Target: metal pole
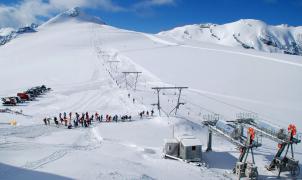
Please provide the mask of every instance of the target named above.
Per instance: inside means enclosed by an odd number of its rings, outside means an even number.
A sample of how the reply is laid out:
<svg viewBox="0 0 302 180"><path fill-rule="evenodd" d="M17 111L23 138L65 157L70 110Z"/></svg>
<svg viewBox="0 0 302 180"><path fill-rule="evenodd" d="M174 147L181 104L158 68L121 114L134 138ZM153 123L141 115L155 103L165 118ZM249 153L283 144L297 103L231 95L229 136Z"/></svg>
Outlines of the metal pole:
<svg viewBox="0 0 302 180"><path fill-rule="evenodd" d="M291 145L291 151L293 160L294 158L294 153L293 148L293 144L289 144Z"/></svg>
<svg viewBox="0 0 302 180"><path fill-rule="evenodd" d="M136 73L136 78L134 92L136 89L136 88L138 77L138 73Z"/></svg>
<svg viewBox="0 0 302 180"><path fill-rule="evenodd" d="M160 108L161 110L160 105L160 94L159 96L160 92L159 94L160 90L161 89L157 89L158 99L158 103L157 103L159 114L160 117L161 115L161 113Z"/></svg>
<svg viewBox="0 0 302 180"><path fill-rule="evenodd" d="M127 83L128 85L127 80L127 73L124 73L125 81L126 85L125 83L126 87L127 90L128 88Z"/></svg>
<svg viewBox="0 0 302 180"><path fill-rule="evenodd" d="M208 152L212 151L212 132L209 128L208 131L208 140L206 152Z"/></svg>
<svg viewBox="0 0 302 180"><path fill-rule="evenodd" d="M179 94L177 102L177 105L175 111L175 116L177 113L178 108L179 109L180 102L180 98L182 89L180 87L179 90Z"/></svg>
<svg viewBox="0 0 302 180"><path fill-rule="evenodd" d="M251 149L252 161L254 165L255 163L254 156L252 148Z"/></svg>

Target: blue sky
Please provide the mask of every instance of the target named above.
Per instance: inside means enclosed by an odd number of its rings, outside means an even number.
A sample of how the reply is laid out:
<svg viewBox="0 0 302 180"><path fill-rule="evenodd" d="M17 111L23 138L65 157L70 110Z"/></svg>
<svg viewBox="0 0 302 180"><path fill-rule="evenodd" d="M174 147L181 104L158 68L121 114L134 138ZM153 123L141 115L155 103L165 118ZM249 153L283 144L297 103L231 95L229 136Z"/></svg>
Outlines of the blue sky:
<svg viewBox="0 0 302 180"><path fill-rule="evenodd" d="M76 6L83 7L86 12L100 17L108 24L118 27L138 31L155 33L164 30L172 29L171 28L188 24L211 22L221 24L247 18L258 19L274 25L281 24L288 24L294 26L298 26L302 25L302 0L0 0L0 27L11 26L15 27L34 22L42 23L40 22L51 17L57 13L69 8Z"/></svg>

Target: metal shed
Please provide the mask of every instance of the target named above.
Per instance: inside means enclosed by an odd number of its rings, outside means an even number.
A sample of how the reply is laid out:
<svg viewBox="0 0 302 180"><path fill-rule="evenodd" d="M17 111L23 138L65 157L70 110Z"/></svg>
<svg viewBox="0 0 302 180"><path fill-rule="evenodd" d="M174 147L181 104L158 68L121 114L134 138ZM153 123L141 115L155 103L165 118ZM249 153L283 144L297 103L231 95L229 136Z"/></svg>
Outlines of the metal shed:
<svg viewBox="0 0 302 180"><path fill-rule="evenodd" d="M164 154L176 157L180 156L179 155L179 143L177 139L173 138L174 139L165 139L164 142Z"/></svg>
<svg viewBox="0 0 302 180"><path fill-rule="evenodd" d="M191 162L200 162L202 158L202 144L199 139L197 139L193 136L180 136L182 137L178 137L178 139L180 143L179 153L179 157L184 160Z"/></svg>

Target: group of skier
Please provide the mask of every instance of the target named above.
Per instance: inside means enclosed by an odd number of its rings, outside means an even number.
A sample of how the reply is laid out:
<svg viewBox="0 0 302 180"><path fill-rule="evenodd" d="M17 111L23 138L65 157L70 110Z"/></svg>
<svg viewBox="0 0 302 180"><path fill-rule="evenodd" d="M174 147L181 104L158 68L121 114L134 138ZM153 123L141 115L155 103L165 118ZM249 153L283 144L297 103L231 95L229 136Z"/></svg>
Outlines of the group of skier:
<svg viewBox="0 0 302 180"><path fill-rule="evenodd" d="M52 118L47 117L43 119L44 124L46 125L50 125L51 118L54 122L57 127L59 127L59 125L65 125L69 130L73 127L80 127L78 126L85 127L89 127L94 121L97 122L111 122L126 121L131 121L132 117L130 115L126 115L120 116L116 115L112 116L107 114L106 116L101 115L97 112L93 114L87 113L89 112L83 113L75 113L69 112L68 115L65 111L64 113L59 113L59 117L55 116Z"/></svg>
<svg viewBox="0 0 302 180"><path fill-rule="evenodd" d="M149 111L143 111L139 113L139 115L141 119L145 116L147 117L152 116L153 118L154 112L153 108L150 112L149 114Z"/></svg>

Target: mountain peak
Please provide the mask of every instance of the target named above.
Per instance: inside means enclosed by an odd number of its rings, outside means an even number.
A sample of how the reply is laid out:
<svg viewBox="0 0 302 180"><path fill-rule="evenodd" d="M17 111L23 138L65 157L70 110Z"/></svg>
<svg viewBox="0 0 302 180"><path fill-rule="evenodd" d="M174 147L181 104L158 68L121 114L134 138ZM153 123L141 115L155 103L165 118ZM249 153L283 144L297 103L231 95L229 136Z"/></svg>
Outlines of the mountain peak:
<svg viewBox="0 0 302 180"><path fill-rule="evenodd" d="M42 25L43 26L48 26L54 24L56 24L69 21L89 22L95 23L98 24L105 24L99 17L91 16L85 13L82 9L78 7L75 7L59 14Z"/></svg>
<svg viewBox="0 0 302 180"><path fill-rule="evenodd" d="M63 13L70 16L71 17L75 17L79 16L81 11L79 7L76 7L72 8L64 12Z"/></svg>

